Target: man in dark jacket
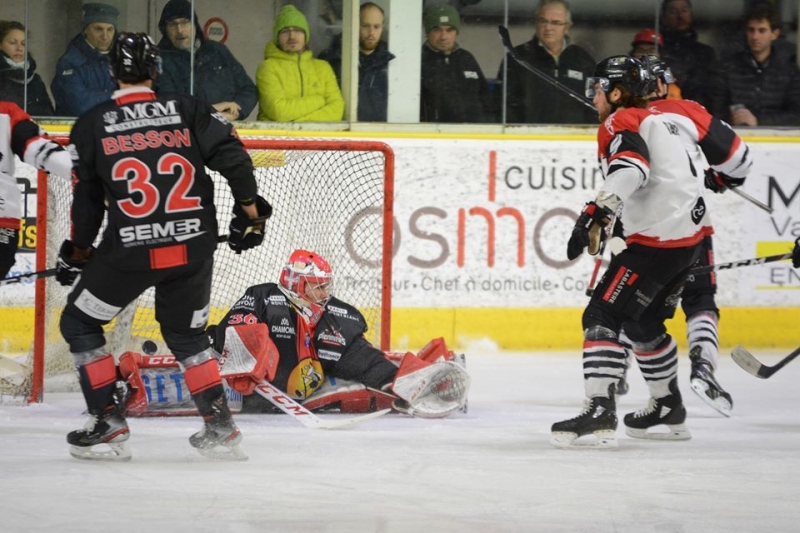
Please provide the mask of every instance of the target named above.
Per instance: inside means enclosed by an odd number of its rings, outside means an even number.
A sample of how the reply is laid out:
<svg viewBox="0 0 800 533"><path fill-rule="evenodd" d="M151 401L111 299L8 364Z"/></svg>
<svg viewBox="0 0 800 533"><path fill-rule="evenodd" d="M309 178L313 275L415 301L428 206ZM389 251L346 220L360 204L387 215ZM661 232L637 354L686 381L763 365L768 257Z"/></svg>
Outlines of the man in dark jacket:
<svg viewBox="0 0 800 533"><path fill-rule="evenodd" d="M699 42L697 33L693 28L693 18L691 0L663 0L661 8L662 34L664 42L660 57L669 65L684 98L697 101L714 115L722 118L721 85L719 74L719 66L716 53L712 47Z"/></svg>
<svg viewBox="0 0 800 533"><path fill-rule="evenodd" d="M749 126L768 125L795 126L800 125L800 70L796 62L796 56L781 48L775 46L775 41L780 35L780 14L770 5L758 4L746 16L747 49L737 53L723 63L723 76L725 92L724 102L725 108L730 114L725 117L733 125L744 125Z"/></svg>
<svg viewBox="0 0 800 533"><path fill-rule="evenodd" d="M427 39L422 48L421 101L420 122L456 123L483 123L492 121L491 97L485 77L477 61L471 53L459 47L456 40L460 27L460 18L455 8L449 5L440 4L425 10L424 21Z"/></svg>
<svg viewBox="0 0 800 533"><path fill-rule="evenodd" d="M553 76L556 81L579 95L584 95L585 79L593 74L596 61L582 48L569 42L567 34L572 24L571 13L567 4L562 0L540 0L535 21L536 33L533 39L515 48L515 52L543 74ZM502 81L506 80L505 86L507 107L506 123L579 124L596 122L596 112L561 89L548 83L515 62L512 58L507 56L498 73L499 94L502 94Z"/></svg>
<svg viewBox="0 0 800 533"><path fill-rule="evenodd" d="M175 92L195 95L206 101L230 121L243 120L250 114L257 102L257 94L255 84L229 50L222 44L205 38L195 12L194 21L194 33L192 29L192 10L189 0L170 0L163 9L159 23L162 38L158 45L163 57L163 71L158 83L158 92ZM194 85L190 89L190 79L193 73L190 67L192 46L194 49Z"/></svg>
<svg viewBox="0 0 800 533"><path fill-rule="evenodd" d="M388 63L396 57L388 50L388 46L381 38L383 32L385 16L382 8L370 1L360 6L359 57L359 83L357 121L385 122L387 118L388 90ZM341 88L342 35L337 35L333 40L330 47L318 57L330 62Z"/></svg>
<svg viewBox="0 0 800 533"><path fill-rule="evenodd" d="M51 87L56 106L56 116L79 116L99 103L109 100L117 85L110 75L107 54L113 42L117 28L119 11L113 6L97 3L88 3L83 5L82 32L72 39L65 52L57 62L53 81Z"/></svg>

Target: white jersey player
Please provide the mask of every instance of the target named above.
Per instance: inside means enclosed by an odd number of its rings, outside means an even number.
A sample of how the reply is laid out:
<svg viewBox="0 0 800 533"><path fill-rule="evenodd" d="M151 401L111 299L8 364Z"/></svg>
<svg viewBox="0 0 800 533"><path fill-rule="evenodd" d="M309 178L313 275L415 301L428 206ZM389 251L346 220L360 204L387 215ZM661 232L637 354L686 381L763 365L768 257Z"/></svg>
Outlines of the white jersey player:
<svg viewBox="0 0 800 533"><path fill-rule="evenodd" d="M692 437L684 424L686 412L677 383L677 345L667 332L663 322L674 313L689 268L697 261L702 239L713 231L706 215L706 206L697 184L699 176L684 147L677 124L666 116L648 109L647 97L656 89L656 81L649 69L638 60L627 56L615 56L602 61L597 67L596 76L587 80L587 97L592 97L603 121L598 131L598 155L605 179L596 199L585 206L569 240L567 256L576 259L588 244L590 254L598 253L604 229L618 210L625 228L627 248L613 257L609 267L595 290L583 316L584 343L583 360L586 407L579 416L553 425L551 442L558 447L570 447L584 443L601 447L616 447L617 416L614 394L615 386L625 370L625 351L617 335L623 327L631 341L638 364L650 391L651 399L645 408L625 416L626 433L631 437L682 440ZM650 429L664 425L670 429L667 433L652 433ZM585 435L594 435L597 439L586 442L575 441Z"/></svg>

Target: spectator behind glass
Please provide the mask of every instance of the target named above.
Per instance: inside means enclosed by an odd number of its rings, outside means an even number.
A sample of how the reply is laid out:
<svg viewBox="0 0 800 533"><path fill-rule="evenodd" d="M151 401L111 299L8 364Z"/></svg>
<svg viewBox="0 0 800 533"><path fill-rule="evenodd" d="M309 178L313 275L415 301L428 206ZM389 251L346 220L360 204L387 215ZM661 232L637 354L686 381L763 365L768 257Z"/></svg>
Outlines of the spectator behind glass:
<svg viewBox="0 0 800 533"><path fill-rule="evenodd" d="M455 8L446 4L434 5L425 11L423 20L427 38L422 47L421 76L421 122L456 123L478 123L491 122L493 118L489 88L483 72L473 55L458 45L457 38L461 25L459 14Z"/></svg>
<svg viewBox="0 0 800 533"><path fill-rule="evenodd" d="M420 122L491 122L493 118L491 95L482 70L474 56L459 46L456 40L461 29L461 19L453 6L446 4L438 4L427 9L423 16L427 38L422 47L422 72L420 98Z"/></svg>
<svg viewBox="0 0 800 533"><path fill-rule="evenodd" d="M725 94L724 101L732 125L756 126L761 125L776 126L800 125L800 70L797 65L795 56L782 47L774 46L780 34L780 15L776 9L766 4L756 4L745 16L747 49L736 53L723 62L722 68Z"/></svg>
<svg viewBox="0 0 800 533"><path fill-rule="evenodd" d="M189 0L170 0L163 9L159 23L162 38L158 45L162 55L163 71L158 81L158 92L174 92L194 95L208 102L229 121L244 120L254 108L257 102L257 94L255 84L225 45L208 39L204 35L195 12L194 21L194 33L191 22L192 10ZM192 45L194 49L194 79L193 94L190 90L190 66Z"/></svg>
<svg viewBox="0 0 800 533"><path fill-rule="evenodd" d="M388 63L396 57L389 52L387 44L381 38L384 28L384 10L370 1L360 6L359 55L358 59L359 75L359 83L357 121L368 121L387 122L388 91ZM342 36L340 34L334 37L329 48L320 55L320 59L328 61L331 65L341 87Z"/></svg>
<svg viewBox="0 0 800 533"><path fill-rule="evenodd" d="M720 84L719 69L716 53L712 47L699 42L697 33L693 28L693 16L691 0L663 0L661 8L662 35L665 43L661 51L661 57L672 70L684 98L697 101L715 116L722 116L722 105L720 94L722 88Z"/></svg>
<svg viewBox="0 0 800 533"><path fill-rule="evenodd" d="M532 40L515 47L515 52L545 75L555 75L556 81L581 95L585 93L585 79L593 74L595 67L595 60L582 48L569 42L568 32L572 24L570 5L564 0L541 0L537 9L535 24L536 31ZM533 123L566 124L595 123L596 112L559 89L541 79L516 63L510 56L506 55L507 123ZM497 77L500 89L504 78L504 65L501 64ZM497 93L502 95L502 89Z"/></svg>
<svg viewBox="0 0 800 533"><path fill-rule="evenodd" d="M631 44L632 48L629 54L633 57L640 59L646 56L653 56L660 59L660 50L663 45L663 39L660 34L653 29L645 29L638 32L635 36ZM666 99L682 99L681 91L676 82L665 84L666 91Z"/></svg>
<svg viewBox="0 0 800 533"><path fill-rule="evenodd" d="M56 63L55 76L51 84L51 89L55 102L57 116L79 116L97 104L109 100L117 85L110 75L108 53L117 30L119 12L115 7L100 3L87 3L82 6L82 32L72 39L65 52Z"/></svg>
<svg viewBox="0 0 800 533"><path fill-rule="evenodd" d="M41 77L36 72L36 63L30 54L26 54L26 43L25 26L17 21L0 21L0 100L14 102L31 116L49 116L53 115L54 110ZM27 89L27 100L24 98Z"/></svg>
<svg viewBox="0 0 800 533"><path fill-rule="evenodd" d="M308 23L305 16L292 5L286 5L281 9L274 23L273 38L265 46L264 59L257 68L256 83L259 95L259 120L286 122L319 122L342 121L344 113L344 101L331 66L327 61L316 59L306 45L310 35Z"/></svg>

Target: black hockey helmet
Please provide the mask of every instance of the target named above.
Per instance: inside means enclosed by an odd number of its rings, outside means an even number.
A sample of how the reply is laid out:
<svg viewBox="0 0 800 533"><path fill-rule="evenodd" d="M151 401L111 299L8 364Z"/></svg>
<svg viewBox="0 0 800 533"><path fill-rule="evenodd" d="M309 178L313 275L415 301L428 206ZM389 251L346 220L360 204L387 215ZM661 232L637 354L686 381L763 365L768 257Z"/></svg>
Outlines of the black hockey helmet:
<svg viewBox="0 0 800 533"><path fill-rule="evenodd" d="M674 75L668 65L660 58L654 55L646 55L640 58L640 60L649 70L652 75L656 78L667 84L675 83Z"/></svg>
<svg viewBox="0 0 800 533"><path fill-rule="evenodd" d="M161 71L162 62L159 49L149 35L143 32L121 32L116 37L109 54L112 77L120 82L129 83L137 83L148 80L156 80Z"/></svg>
<svg viewBox="0 0 800 533"><path fill-rule="evenodd" d="M615 86L622 86L632 97L645 97L656 90L656 78L646 66L639 60L630 56L621 55L607 58L598 63L593 76L586 79L585 93L587 98L593 98L598 83L605 93L609 93Z"/></svg>

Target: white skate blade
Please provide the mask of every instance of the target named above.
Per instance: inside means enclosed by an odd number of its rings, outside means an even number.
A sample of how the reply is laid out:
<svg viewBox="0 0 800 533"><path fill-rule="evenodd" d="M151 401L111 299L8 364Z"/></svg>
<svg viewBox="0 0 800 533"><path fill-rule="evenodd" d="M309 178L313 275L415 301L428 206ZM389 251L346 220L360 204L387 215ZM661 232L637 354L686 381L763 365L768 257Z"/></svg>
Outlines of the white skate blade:
<svg viewBox="0 0 800 533"><path fill-rule="evenodd" d="M132 455L127 442L111 443L112 442L85 447L70 445L70 455L76 459L96 461L112 461L123 462L132 460ZM110 449L94 449L99 446L106 446Z"/></svg>
<svg viewBox="0 0 800 533"><path fill-rule="evenodd" d="M196 449L200 454L209 459L217 461L247 461L249 458L241 449L239 445L229 446L219 445L215 447L206 449L196 448Z"/></svg>
<svg viewBox="0 0 800 533"><path fill-rule="evenodd" d="M614 449L618 448L618 442L616 438L616 431L612 430L600 430L591 434L578 437L577 433L571 432L552 432L550 442L554 447L562 449Z"/></svg>
<svg viewBox="0 0 800 533"><path fill-rule="evenodd" d="M654 440L673 440L678 441L691 439L691 434L688 429L684 424L674 424L670 425L660 424L646 429L641 429L626 427L626 435L634 438ZM668 427L668 431L663 431L664 426Z"/></svg>
<svg viewBox="0 0 800 533"><path fill-rule="evenodd" d="M708 405L726 417L731 417L732 406L731 403L721 396L715 399L708 396L709 385L705 381L698 379L694 379L690 381L690 387L696 394L702 400Z"/></svg>

